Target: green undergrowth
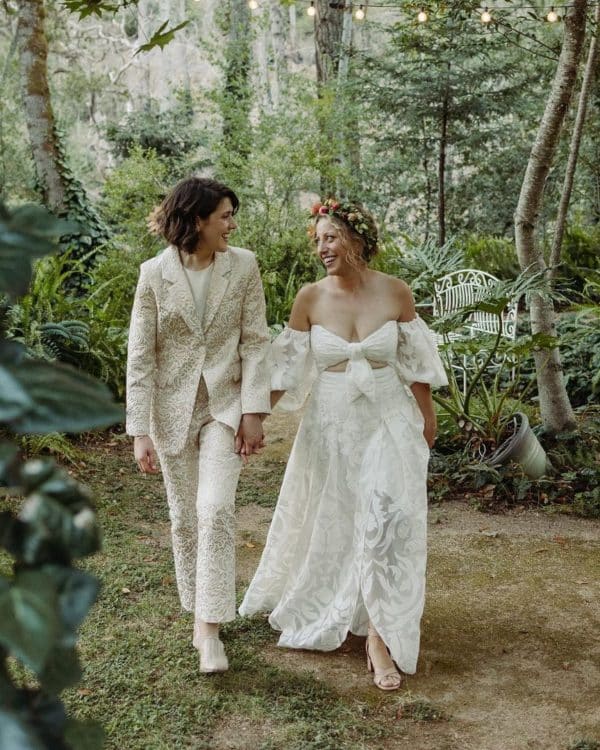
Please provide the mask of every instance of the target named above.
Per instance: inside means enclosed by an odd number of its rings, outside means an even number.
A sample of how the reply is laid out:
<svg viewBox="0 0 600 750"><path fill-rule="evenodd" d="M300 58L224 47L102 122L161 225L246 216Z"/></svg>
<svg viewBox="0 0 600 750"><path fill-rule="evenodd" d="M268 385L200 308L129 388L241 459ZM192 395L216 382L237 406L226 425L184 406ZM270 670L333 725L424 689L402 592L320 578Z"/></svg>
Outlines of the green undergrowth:
<svg viewBox="0 0 600 750"><path fill-rule="evenodd" d="M432 453L429 476L429 497L432 502L456 499L457 492L468 498L474 506L481 510L496 512L519 506L535 507L592 518L600 518L600 408L593 406L587 406L578 410L578 426L576 431L562 433L553 437L543 434L537 435L546 452L551 468L547 475L537 480L530 480L515 463L494 468L483 461L475 461L462 450L456 450L451 441L441 439Z"/></svg>

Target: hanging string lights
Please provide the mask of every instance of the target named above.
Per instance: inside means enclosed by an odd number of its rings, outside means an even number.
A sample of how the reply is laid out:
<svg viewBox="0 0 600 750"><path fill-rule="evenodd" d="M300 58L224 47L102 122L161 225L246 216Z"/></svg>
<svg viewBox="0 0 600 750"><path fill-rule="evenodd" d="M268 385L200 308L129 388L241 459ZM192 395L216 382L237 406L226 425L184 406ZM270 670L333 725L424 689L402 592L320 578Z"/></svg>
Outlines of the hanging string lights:
<svg viewBox="0 0 600 750"><path fill-rule="evenodd" d="M480 22L486 26L494 23L493 10L509 10L527 9L533 11L536 15L540 13L540 19L553 24L562 20L562 16L557 12L554 6L551 6L546 14L534 6L512 6L492 7L485 6L478 11ZM355 19L359 21L365 21L367 6L382 8L402 7L400 5L367 3L356 5L350 1L346 2L330 2L329 7L342 11L352 11ZM429 14L426 6L421 6L416 16L417 23L424 24L429 20ZM306 8L307 15L312 18L316 15L315 0L310 0L310 4ZM248 7L252 10L258 9L261 0L248 0ZM592 4L596 4L599 0L592 0Z"/></svg>

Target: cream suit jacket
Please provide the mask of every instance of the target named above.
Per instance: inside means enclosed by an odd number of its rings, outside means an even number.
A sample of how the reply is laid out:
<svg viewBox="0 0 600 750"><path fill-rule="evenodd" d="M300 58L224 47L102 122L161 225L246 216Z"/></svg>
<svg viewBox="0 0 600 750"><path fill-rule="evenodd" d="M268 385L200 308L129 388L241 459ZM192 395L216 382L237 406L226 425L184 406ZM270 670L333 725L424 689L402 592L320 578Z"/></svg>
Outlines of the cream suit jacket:
<svg viewBox="0 0 600 750"><path fill-rule="evenodd" d="M170 456L180 452L186 440L200 379L204 376L209 396L209 410L212 417L237 431L243 413L270 413L270 389L267 356L269 337L265 314L265 300L258 267L253 252L231 246L224 252L217 252L203 318L199 320L189 284L176 248L168 247L158 256L142 263L133 306L128 343L126 429L129 435L150 435L159 451Z"/></svg>

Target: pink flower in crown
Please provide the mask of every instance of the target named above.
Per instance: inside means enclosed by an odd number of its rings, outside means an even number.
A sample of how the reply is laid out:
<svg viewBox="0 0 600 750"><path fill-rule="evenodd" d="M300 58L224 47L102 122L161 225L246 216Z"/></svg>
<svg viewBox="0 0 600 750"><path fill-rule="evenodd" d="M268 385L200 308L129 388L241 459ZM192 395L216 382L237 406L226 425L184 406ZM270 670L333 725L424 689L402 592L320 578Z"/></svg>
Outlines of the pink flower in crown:
<svg viewBox="0 0 600 750"><path fill-rule="evenodd" d="M333 211L337 211L340 207L340 203L336 201L333 200L332 199L330 204Z"/></svg>
<svg viewBox="0 0 600 750"><path fill-rule="evenodd" d="M330 210L329 207L323 205L322 204L318 210L318 213L321 215L328 215Z"/></svg>
<svg viewBox="0 0 600 750"><path fill-rule="evenodd" d="M316 216L319 212L320 214L320 209L324 206L319 202L315 202L311 208L311 216Z"/></svg>

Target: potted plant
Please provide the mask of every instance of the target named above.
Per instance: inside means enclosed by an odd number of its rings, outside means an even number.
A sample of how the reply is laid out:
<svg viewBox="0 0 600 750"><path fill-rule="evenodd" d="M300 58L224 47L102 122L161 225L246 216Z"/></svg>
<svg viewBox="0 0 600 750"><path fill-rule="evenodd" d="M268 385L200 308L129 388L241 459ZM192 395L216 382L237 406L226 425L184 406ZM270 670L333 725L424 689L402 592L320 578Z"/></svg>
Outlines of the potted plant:
<svg viewBox="0 0 600 750"><path fill-rule="evenodd" d="M520 336L514 341L502 339L500 328L495 336L481 337L477 339L448 336L450 332L455 333L469 315L477 310L501 316L508 300L517 297L509 294L524 283L529 286L540 281L533 276L529 282L524 282L522 276L512 283L502 282L483 300L463 308L460 313L438 319L432 323L445 337L445 343L441 345L442 355L446 357L449 385L446 391L434 394L434 399L442 409L454 418L465 438L465 448L472 457L496 466L512 461L518 463L529 478L537 479L552 469L543 448L531 427L525 405L535 381L532 377L526 382L521 365L535 349L550 349L556 345L556 339L542 334ZM459 385L453 363L469 360L472 366L465 392Z"/></svg>

